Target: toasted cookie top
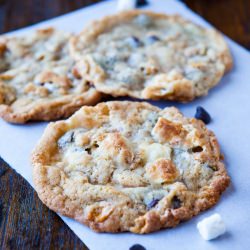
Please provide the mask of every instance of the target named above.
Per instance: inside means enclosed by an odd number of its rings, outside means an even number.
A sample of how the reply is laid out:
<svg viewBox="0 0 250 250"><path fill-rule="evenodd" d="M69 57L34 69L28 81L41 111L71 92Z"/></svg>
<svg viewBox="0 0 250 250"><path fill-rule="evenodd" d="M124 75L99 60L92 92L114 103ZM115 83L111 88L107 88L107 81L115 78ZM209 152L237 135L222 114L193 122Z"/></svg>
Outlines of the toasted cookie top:
<svg viewBox="0 0 250 250"><path fill-rule="evenodd" d="M221 159L218 143L213 133L206 128L203 122L192 118L186 118L175 108L166 108L162 110L145 102L116 102L101 103L93 107L84 106L71 117L65 121L50 123L40 141L33 152L32 157L34 184L40 198L48 207L62 214L73 218L99 232L113 232L130 231L136 233L148 233L163 228L176 226L180 221L186 220L215 204L229 183L229 179Z"/></svg>
<svg viewBox="0 0 250 250"><path fill-rule="evenodd" d="M170 16L145 11L133 10L106 17L87 26L82 33L71 40L71 50L75 58L80 60L78 64L79 71L83 77L94 84L98 90L116 96L123 96L127 95L138 98L147 99L166 99L186 102L190 101L196 97L207 94L208 90L219 82L224 73L232 67L232 58L223 37L216 31L212 29L205 29L178 16Z"/></svg>
<svg viewBox="0 0 250 250"><path fill-rule="evenodd" d="M71 35L51 28L35 31L25 36L17 37L0 37L0 116L11 122L23 123L29 120L50 120L69 116L78 108L84 104L94 104L99 100L100 94L83 79L81 77L74 66L74 61L69 54L69 50L68 41Z"/></svg>

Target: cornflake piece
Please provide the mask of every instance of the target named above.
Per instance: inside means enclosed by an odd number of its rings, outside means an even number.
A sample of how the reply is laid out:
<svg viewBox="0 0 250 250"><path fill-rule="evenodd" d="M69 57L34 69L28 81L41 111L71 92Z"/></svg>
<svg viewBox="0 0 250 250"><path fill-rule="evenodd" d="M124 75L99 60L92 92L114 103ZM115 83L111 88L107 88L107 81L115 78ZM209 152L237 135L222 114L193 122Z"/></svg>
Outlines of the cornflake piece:
<svg viewBox="0 0 250 250"><path fill-rule="evenodd" d="M198 222L197 227L203 239L208 240L214 239L223 234L226 232L226 228L221 216L217 213L211 216L204 219L202 221Z"/></svg>
<svg viewBox="0 0 250 250"><path fill-rule="evenodd" d="M117 10L120 11L130 10L135 8L136 6L136 1L134 0L118 0L117 6Z"/></svg>

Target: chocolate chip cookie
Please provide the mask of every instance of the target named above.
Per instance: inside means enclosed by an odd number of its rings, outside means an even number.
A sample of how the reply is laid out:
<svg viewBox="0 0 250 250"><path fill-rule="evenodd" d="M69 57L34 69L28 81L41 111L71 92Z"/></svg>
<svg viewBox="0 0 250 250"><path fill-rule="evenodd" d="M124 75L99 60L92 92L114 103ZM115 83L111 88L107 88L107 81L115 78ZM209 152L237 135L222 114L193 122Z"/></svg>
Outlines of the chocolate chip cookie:
<svg viewBox="0 0 250 250"><path fill-rule="evenodd" d="M222 36L218 32L213 29L206 29L199 26L178 16L170 16L145 11L133 10L106 17L99 21L95 21L84 29L82 33L71 40L71 50L75 58L79 60L78 67L82 77L93 83L99 91L116 96L130 96L143 99L165 99L185 102L190 101L199 96L206 95L209 89L216 85L220 80L226 71L229 71L232 66L232 59L228 48Z"/></svg>
<svg viewBox="0 0 250 250"><path fill-rule="evenodd" d="M15 123L24 123L30 120L52 120L69 116L80 107L85 104L96 104L100 99L100 93L84 79L80 75L75 67L73 58L70 56L68 42L71 35L51 28L47 28L19 37L0 37L0 116L7 121Z"/></svg>
<svg viewBox="0 0 250 250"><path fill-rule="evenodd" d="M186 118L174 106L162 110L145 102L114 101L99 104L93 107L84 106L67 120L50 123L32 154L33 173L35 187L41 200L51 209L64 215L71 217L98 232L116 232L129 231L142 234L156 231L162 228L175 227L179 222L189 219L202 211L211 207L219 200L221 194L229 184L230 179L222 162L218 143L214 134L206 128L203 122L199 120Z"/></svg>

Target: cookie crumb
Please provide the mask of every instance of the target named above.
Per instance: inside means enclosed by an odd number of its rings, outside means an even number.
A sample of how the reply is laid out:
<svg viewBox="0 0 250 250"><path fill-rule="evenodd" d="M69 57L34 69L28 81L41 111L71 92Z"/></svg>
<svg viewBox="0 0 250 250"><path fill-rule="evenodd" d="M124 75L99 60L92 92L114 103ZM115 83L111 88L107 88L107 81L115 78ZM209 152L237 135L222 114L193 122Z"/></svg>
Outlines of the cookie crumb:
<svg viewBox="0 0 250 250"><path fill-rule="evenodd" d="M207 240L211 240L216 238L225 233L226 232L226 228L221 216L217 213L211 216L206 218L199 222L198 221L197 227L203 239Z"/></svg>

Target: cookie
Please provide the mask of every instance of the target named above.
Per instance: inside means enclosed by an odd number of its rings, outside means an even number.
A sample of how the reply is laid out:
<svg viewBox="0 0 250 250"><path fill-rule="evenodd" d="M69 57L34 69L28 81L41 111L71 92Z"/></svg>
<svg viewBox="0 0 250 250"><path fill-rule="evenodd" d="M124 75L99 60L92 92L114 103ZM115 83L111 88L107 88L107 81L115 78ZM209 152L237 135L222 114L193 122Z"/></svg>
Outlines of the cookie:
<svg viewBox="0 0 250 250"><path fill-rule="evenodd" d="M79 35L72 38L70 47L73 55L79 61L78 67L82 77L93 83L99 91L116 96L129 96L142 99L162 99L186 102L190 101L199 96L206 95L209 89L216 85L220 80L226 71L230 70L232 66L232 59L227 46L223 38L218 32L213 29L205 29L178 16L170 16L144 11L134 10L103 18L102 20L93 22Z"/></svg>
<svg viewBox="0 0 250 250"><path fill-rule="evenodd" d="M37 30L37 31L21 37L0 37L0 116L8 122L19 123L24 123L30 120L52 120L69 116L80 107L85 104L96 104L100 99L100 93L84 79L80 75L75 67L73 58L70 56L68 42L71 35L52 28Z"/></svg>
<svg viewBox="0 0 250 250"><path fill-rule="evenodd" d="M218 201L221 194L229 184L230 180L221 159L218 143L214 134L206 128L203 122L192 118L185 118L176 108L170 107L162 110L145 102L114 101L99 104L93 107L84 106L67 120L50 123L32 154L34 184L40 198L50 209L72 218L88 226L98 232L116 232L129 231L142 234L156 231L162 228L173 227L182 221L189 219L204 210L212 206Z"/></svg>

